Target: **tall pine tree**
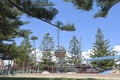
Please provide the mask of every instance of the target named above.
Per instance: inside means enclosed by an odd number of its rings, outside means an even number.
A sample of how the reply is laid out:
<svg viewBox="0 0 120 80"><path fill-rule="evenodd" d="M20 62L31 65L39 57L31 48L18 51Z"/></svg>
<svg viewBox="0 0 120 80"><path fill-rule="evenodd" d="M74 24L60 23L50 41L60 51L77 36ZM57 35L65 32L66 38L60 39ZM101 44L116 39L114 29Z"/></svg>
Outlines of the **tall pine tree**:
<svg viewBox="0 0 120 80"><path fill-rule="evenodd" d="M75 37L77 36L73 36L72 40L70 41L69 50L68 50L71 56L72 57L69 57L70 62L69 60L69 62L74 65L77 66L79 66L82 62L82 56L81 58L82 54L81 45L80 41Z"/></svg>
<svg viewBox="0 0 120 80"><path fill-rule="evenodd" d="M5 56L10 56L9 52L10 53L15 53L15 50L18 50L15 48L11 46L15 46L16 45L12 44L15 38L23 37L27 36L26 34L26 30L24 30L20 29L20 26L24 25L26 22L21 21L20 18L20 17L22 13L16 8L7 1L9 0L7 0L2 1L4 0L0 1L0 53L2 53L4 57L3 57L4 59L8 57ZM14 51L10 52L11 50L9 49L13 49ZM12 42L10 43L8 44L8 42ZM16 56L11 57L13 58ZM7 43L5 43L6 41Z"/></svg>
<svg viewBox="0 0 120 80"><path fill-rule="evenodd" d="M50 36L49 33L46 33L43 38L42 42L40 46L40 50L42 51L42 64L45 64L46 66L50 66L54 64L53 60L54 54L51 52L54 51L54 44L53 37Z"/></svg>
<svg viewBox="0 0 120 80"><path fill-rule="evenodd" d="M110 44L109 46L110 41L107 39L108 40L104 40L104 34L103 36L102 32L100 28L98 28L96 36L96 40L91 51L90 56L92 58L101 57L110 56L114 56L117 52L112 49L110 49ZM116 63L114 59L112 60L105 60L97 61L93 61L92 64L93 65L97 67L99 67L105 69L110 68L117 65L116 64Z"/></svg>
<svg viewBox="0 0 120 80"><path fill-rule="evenodd" d="M21 44L22 48L23 46L24 52L24 57L25 67L29 65L27 64L30 64L30 58L31 58L30 54L33 50L32 45L30 43L29 39L24 39ZM23 58L22 61L23 63Z"/></svg>

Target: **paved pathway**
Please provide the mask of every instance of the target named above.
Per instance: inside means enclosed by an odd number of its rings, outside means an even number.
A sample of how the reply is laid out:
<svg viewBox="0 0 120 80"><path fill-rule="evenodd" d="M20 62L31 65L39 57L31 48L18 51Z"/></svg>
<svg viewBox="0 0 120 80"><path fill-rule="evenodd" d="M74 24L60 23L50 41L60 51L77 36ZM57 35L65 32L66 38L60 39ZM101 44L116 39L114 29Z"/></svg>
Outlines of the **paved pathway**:
<svg viewBox="0 0 120 80"><path fill-rule="evenodd" d="M88 74L83 73L79 74L73 73L65 73L57 74L51 73L47 73L45 74L16 74L15 77L46 77L44 78L49 77L53 78L51 77L59 78L93 78L100 79L104 79L111 80L109 79L116 80L120 80L120 74L92 74L86 73Z"/></svg>

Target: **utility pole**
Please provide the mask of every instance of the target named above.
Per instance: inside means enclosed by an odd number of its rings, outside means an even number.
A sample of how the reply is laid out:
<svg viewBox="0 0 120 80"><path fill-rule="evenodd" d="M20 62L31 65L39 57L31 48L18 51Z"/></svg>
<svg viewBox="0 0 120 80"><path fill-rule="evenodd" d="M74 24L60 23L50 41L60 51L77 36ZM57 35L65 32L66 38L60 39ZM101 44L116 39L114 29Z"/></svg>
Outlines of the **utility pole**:
<svg viewBox="0 0 120 80"><path fill-rule="evenodd" d="M60 46L59 43L59 29L57 29L57 34L58 46L58 51Z"/></svg>
<svg viewBox="0 0 120 80"><path fill-rule="evenodd" d="M81 36L80 39L80 52L79 50L80 56L80 66L82 69L82 55L81 44Z"/></svg>
<svg viewBox="0 0 120 80"><path fill-rule="evenodd" d="M55 51L56 58L57 56L58 58L58 59L60 70L58 71L62 72L63 70L64 59L65 57L66 52L64 48L62 47L60 47L59 38L59 29L57 29L57 37L58 43L57 41L58 45L57 48L58 46L58 50ZM57 23L57 27L58 25L59 27L63 24L62 23L58 21Z"/></svg>

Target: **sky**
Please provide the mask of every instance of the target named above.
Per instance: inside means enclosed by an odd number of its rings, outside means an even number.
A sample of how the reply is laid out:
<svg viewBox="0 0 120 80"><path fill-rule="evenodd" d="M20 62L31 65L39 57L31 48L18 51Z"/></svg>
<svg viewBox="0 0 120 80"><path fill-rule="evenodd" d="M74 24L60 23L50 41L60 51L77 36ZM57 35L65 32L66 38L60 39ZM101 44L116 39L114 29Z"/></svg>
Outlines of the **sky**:
<svg viewBox="0 0 120 80"><path fill-rule="evenodd" d="M54 7L58 9L59 12L55 17L53 21L61 21L65 24L70 23L74 23L76 28L76 31L72 32L64 31L60 31L60 45L64 46L67 51L68 49L70 40L72 39L73 35L75 35L79 40L81 37L81 43L82 51L85 53L89 52L90 49L92 49L94 43L96 38L95 37L98 28L100 28L101 29L104 35L104 39L109 39L110 41L111 48L115 48L116 50L120 51L120 17L120 10L117 9L120 9L120 3L118 4L117 4L111 8L106 18L94 18L94 14L98 11L98 9L95 4L92 11L85 11L76 9L73 5L74 4L64 2L63 0L51 0L55 5ZM26 17L26 15L23 15L21 19L24 21L29 21L32 23L22 26L21 29L29 29L34 33L31 35L34 35L38 37L40 39L36 40L36 47L38 50L41 43L43 37L46 33L50 33L50 35L54 37L55 45L57 48L57 28L48 24L47 23L42 21L35 18ZM21 39L17 39L17 44L19 45L21 41Z"/></svg>

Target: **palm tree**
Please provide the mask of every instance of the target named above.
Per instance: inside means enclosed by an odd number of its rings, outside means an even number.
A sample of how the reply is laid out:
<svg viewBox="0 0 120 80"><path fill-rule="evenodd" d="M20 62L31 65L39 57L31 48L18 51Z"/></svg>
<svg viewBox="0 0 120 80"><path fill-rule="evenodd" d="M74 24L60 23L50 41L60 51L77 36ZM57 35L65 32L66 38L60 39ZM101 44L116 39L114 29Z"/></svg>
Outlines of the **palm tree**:
<svg viewBox="0 0 120 80"><path fill-rule="evenodd" d="M36 64L37 59L36 61L36 56L35 45L35 40L37 40L39 38L35 36L31 36L31 40L33 40L34 49L35 55L35 66Z"/></svg>

